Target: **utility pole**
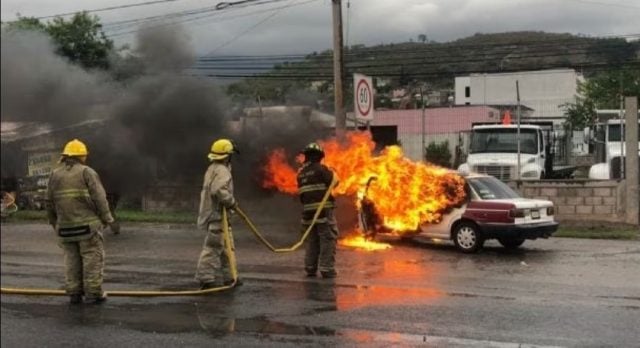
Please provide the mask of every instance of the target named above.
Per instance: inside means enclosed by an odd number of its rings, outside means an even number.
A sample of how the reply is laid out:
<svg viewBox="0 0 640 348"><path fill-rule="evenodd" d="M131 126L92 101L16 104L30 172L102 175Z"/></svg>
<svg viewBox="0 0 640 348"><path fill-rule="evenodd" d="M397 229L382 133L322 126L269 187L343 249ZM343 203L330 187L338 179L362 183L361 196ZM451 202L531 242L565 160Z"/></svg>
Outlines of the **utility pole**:
<svg viewBox="0 0 640 348"><path fill-rule="evenodd" d="M516 81L517 104L517 133L516 137L517 145L517 170L516 177L518 181L521 179L521 148L520 141L521 136L520 132L521 118L520 96L519 89L519 83L517 79Z"/></svg>
<svg viewBox="0 0 640 348"><path fill-rule="evenodd" d="M426 124L425 115L425 107L424 96L422 87L420 87L421 103L422 110L421 121L421 135L422 157L422 161L426 161L426 148L425 129L425 122Z"/></svg>
<svg viewBox="0 0 640 348"><path fill-rule="evenodd" d="M342 0L332 0L333 20L333 56L334 88L334 104L336 123L335 121L336 135L339 139L343 139L346 131L346 117L344 109L343 88L343 38L342 15Z"/></svg>

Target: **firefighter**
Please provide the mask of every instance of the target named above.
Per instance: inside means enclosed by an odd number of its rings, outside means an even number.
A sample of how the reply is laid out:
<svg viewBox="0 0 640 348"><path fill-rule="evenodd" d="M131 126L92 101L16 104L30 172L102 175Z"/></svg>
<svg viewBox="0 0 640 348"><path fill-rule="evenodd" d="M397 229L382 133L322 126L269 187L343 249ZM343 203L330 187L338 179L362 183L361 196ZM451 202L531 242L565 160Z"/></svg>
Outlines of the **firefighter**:
<svg viewBox="0 0 640 348"><path fill-rule="evenodd" d="M323 278L334 278L337 274L335 270L335 258L337 239L339 233L334 213L335 203L334 198L330 195L311 232L306 245L305 268L307 276L314 278L319 270ZM321 162L324 157L324 150L316 143L311 143L303 149L304 163L297 176L297 183L301 202L303 206L302 221L303 230L306 230L311 223L314 215L331 183L335 174Z"/></svg>
<svg viewBox="0 0 640 348"><path fill-rule="evenodd" d="M79 140L75 139L66 144L62 152L61 165L53 171L49 179L46 199L49 224L53 226L58 236L59 244L64 252L66 279L66 290L72 304L82 303L84 297L86 301L98 304L106 301L106 295L102 289L105 251L104 250L102 229L114 221L109 208L105 192L97 173L91 168L85 165L88 152L86 145Z"/></svg>
<svg viewBox="0 0 640 348"><path fill-rule="evenodd" d="M230 270L230 261L225 252L225 242L222 223L222 208L231 210L235 209L237 204L233 192L233 186L231 168L231 158L233 153L238 153L237 147L230 139L220 139L213 142L208 157L211 163L205 174L201 195L198 219L198 228L208 231L198 263L195 277L200 283L201 289L205 290L216 287L231 285L233 280ZM231 249L234 250L233 237L231 237ZM241 281L237 278L236 285L242 285ZM229 234L232 231L229 226Z"/></svg>

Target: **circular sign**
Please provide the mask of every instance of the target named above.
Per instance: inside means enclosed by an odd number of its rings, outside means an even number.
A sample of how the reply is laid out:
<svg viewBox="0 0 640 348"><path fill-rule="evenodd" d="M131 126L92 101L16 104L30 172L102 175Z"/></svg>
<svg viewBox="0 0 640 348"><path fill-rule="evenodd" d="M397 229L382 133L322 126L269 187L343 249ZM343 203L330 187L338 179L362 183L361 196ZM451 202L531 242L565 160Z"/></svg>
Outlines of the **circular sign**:
<svg viewBox="0 0 640 348"><path fill-rule="evenodd" d="M361 116L365 117L368 116L371 111L373 102L373 97L372 90L369 84L366 79L362 79L358 81L356 92L356 102L358 110Z"/></svg>

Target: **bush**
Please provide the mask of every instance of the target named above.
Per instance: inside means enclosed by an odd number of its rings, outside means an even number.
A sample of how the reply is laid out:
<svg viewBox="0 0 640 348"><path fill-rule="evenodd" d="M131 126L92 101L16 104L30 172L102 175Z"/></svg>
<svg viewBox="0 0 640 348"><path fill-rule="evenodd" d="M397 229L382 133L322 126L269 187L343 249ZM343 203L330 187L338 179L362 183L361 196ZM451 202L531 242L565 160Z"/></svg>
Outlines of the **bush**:
<svg viewBox="0 0 640 348"><path fill-rule="evenodd" d="M430 142L427 147L426 150L425 160L430 163L444 167L449 168L451 165L451 159L452 155L449 149L449 145L448 140L440 143Z"/></svg>

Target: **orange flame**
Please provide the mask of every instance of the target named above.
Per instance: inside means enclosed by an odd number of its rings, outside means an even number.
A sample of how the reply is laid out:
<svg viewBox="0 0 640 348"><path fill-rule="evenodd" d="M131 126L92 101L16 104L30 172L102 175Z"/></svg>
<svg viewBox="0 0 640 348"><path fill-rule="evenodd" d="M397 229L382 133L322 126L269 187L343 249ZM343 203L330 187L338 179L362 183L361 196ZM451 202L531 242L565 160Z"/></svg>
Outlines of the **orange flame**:
<svg viewBox="0 0 640 348"><path fill-rule="evenodd" d="M373 251L389 249L391 248L391 245L387 243L376 242L376 241L366 239L363 235L353 235L340 240L339 243L341 245L359 249L363 249L369 251Z"/></svg>
<svg viewBox="0 0 640 348"><path fill-rule="evenodd" d="M334 171L340 180L339 184L334 190L335 195L355 195L362 199L367 181L372 177L376 178L368 189L367 198L374 202L376 211L381 216L384 227L397 232L417 230L420 224L439 222L444 212L453 207L461 204L465 198L464 181L460 176L445 168L413 161L405 157L400 146L388 146L378 155L373 154L375 145L369 132L348 132L343 143L335 139L319 142L325 151L324 163ZM285 151L281 149L271 152L264 169L265 175L262 187L275 189L290 194L297 193L296 171L287 161Z"/></svg>

